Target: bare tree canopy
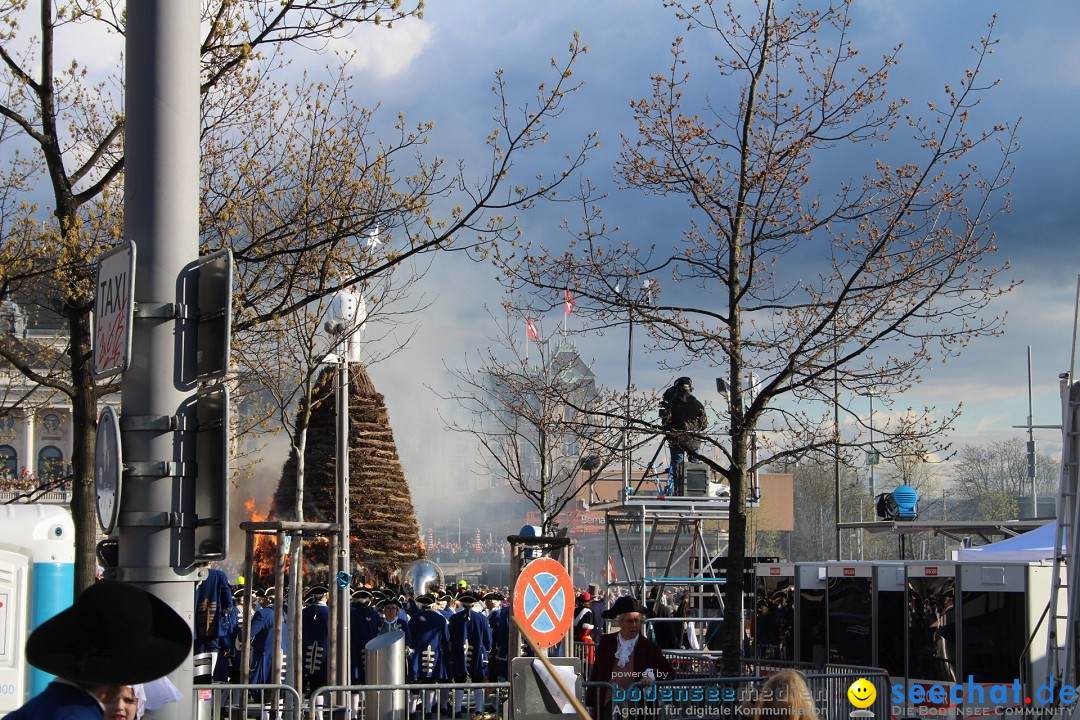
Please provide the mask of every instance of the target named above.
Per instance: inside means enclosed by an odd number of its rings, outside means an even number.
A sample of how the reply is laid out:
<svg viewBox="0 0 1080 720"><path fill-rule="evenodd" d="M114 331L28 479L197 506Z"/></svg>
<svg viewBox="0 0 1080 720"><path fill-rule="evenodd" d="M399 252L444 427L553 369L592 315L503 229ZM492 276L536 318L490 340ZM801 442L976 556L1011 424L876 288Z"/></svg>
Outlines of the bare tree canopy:
<svg viewBox="0 0 1080 720"><path fill-rule="evenodd" d="M625 190L687 203L687 222L670 241L645 248L621 241L605 226L600 207L585 202L582 227L566 248L526 247L502 267L512 293L536 290L550 298L569 287L578 299L577 315L597 328L636 317L670 368L718 367L727 380L729 435L701 437L723 460L705 459L731 483L729 568L744 566L747 482L751 472L767 464L833 450L836 445L867 446L867 433L840 438L831 408L838 402L845 417L865 429L865 419L842 405L858 394L899 395L912 386L931 365L957 355L973 338L1001 333L1003 319L987 311L991 302L1012 288L995 261L991 222L1005 207L1015 127L985 120L978 112L979 99L995 85L981 76L982 67L995 42L988 36L974 45L971 69L918 111L909 100L888 95L889 76L899 63L900 49L866 62L851 44L847 4L816 10L763 0L754 7L668 2L689 31L672 43L670 68L652 78L652 94L629 103L639 126L636 137L625 138L617 173ZM957 410L923 408L892 415L885 427L875 426L875 444L885 456L939 450ZM736 621L723 625L725 672L737 674L742 628ZM727 607L741 607L742 574L732 572L725 587ZM619 278L649 279L649 298L618 290ZM627 419L642 431L655 432L655 423L643 416ZM706 43L711 63L694 50L693 40ZM749 451L753 435L759 439L756 462Z"/></svg>
<svg viewBox="0 0 1080 720"><path fill-rule="evenodd" d="M487 139L490 158L477 173L419 154L432 123L400 120L390 137L378 139L370 121L376 111L357 101L351 79L340 71L324 82L305 77L290 84L271 79L296 52L323 52L331 40L349 35L361 23L384 25L421 13L422 4L385 0L325 1L205 0L202 4L202 249L232 248L240 268L234 301L237 332L250 332L292 314L309 312L311 305L340 288L357 285L375 301L393 298L409 279L389 279L398 266L457 241L466 249L516 231L515 213L554 195L596 143L590 136L550 167L525 167L520 154L545 142L549 127L577 86L571 68L586 49L573 37L564 59L552 59L552 81L540 86L530 102L508 102L501 75L496 75L494 128L479 131ZM63 3L43 0L36 17L20 2L0 9L0 140L10 151L0 172L0 299L32 295L44 277L50 281L46 303L62 316L65 360L44 368L30 360L42 353L11 335L0 335L0 357L32 382L57 390L71 400L74 435L71 462L74 474L72 508L77 532L76 585L83 588L94 581L96 533L92 471L98 400L118 390L117 383L97 384L90 373L94 261L123 237L124 114L122 40L125 29L124 3L115 0ZM114 69L102 65L102 48L85 47L86 57L57 68L56 47L65 41L75 48L88 29L107 32L116 45ZM264 335L237 339L251 350L275 342ZM386 240L381 246L365 242L378 229Z"/></svg>

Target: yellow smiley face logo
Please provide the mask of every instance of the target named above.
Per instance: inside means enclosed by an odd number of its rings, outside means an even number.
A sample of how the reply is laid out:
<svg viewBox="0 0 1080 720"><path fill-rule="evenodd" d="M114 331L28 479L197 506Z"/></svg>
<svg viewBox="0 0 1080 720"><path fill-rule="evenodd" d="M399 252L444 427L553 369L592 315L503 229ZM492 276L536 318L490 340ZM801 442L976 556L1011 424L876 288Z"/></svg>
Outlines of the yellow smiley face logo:
<svg viewBox="0 0 1080 720"><path fill-rule="evenodd" d="M851 685L848 689L847 695L851 704L857 708L864 709L873 704L876 699L876 688L872 683L865 679L860 678Z"/></svg>

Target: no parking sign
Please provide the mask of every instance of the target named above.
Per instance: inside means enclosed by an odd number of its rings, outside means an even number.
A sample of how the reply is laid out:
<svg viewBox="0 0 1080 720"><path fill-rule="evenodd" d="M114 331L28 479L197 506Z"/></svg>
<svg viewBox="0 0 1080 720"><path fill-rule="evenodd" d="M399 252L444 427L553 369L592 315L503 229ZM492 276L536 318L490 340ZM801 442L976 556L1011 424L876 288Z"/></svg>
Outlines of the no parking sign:
<svg viewBox="0 0 1080 720"><path fill-rule="evenodd" d="M561 641L572 626L574 613L574 594L572 580L562 565L552 558L543 557L532 561L522 569L514 586L513 609L514 616L519 620L539 647L548 648Z"/></svg>

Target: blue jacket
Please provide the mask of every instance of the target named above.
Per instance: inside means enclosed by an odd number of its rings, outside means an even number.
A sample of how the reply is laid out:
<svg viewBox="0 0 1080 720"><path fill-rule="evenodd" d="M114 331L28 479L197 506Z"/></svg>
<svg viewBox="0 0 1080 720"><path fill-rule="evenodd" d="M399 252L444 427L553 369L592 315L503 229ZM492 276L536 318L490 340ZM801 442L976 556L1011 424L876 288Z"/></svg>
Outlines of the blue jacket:
<svg viewBox="0 0 1080 720"><path fill-rule="evenodd" d="M350 606L350 645L351 675L353 682L365 683L366 675L365 669L366 657L365 647L369 641L379 635L381 627L384 622L382 615L373 607L354 604Z"/></svg>
<svg viewBox="0 0 1080 720"><path fill-rule="evenodd" d="M410 659L410 679L422 682L440 681L449 679L447 663L447 655L449 648L449 622L436 610L421 610L418 615L412 617L409 624L414 652Z"/></svg>
<svg viewBox="0 0 1080 720"><path fill-rule="evenodd" d="M329 607L325 604L317 603L303 607L301 614L302 648L302 674L306 679L305 684L311 686L312 682L325 684L328 671L329 615Z"/></svg>
<svg viewBox="0 0 1080 720"><path fill-rule="evenodd" d="M449 619L450 656L449 660L451 677L458 678L468 675L475 680L483 680L487 677L489 657L492 646L492 635L488 620L480 612L464 609Z"/></svg>
<svg viewBox="0 0 1080 720"><path fill-rule="evenodd" d="M100 703L89 693L81 688L53 681L43 691L31 699L20 708L4 716L12 720L102 720L104 712Z"/></svg>

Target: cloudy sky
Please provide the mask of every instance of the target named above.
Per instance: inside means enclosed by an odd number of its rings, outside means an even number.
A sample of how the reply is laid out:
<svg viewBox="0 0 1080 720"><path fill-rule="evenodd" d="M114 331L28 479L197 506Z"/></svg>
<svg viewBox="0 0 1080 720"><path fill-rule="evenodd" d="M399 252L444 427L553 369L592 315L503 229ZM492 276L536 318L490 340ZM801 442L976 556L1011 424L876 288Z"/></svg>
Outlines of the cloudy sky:
<svg viewBox="0 0 1080 720"><path fill-rule="evenodd" d="M1020 124L1020 151L1012 184L1012 213L995 224L1002 257L1013 265L1007 276L1024 282L996 308L1010 315L1004 338L975 342L960 359L930 372L917 390L894 400L894 411L931 404L943 408L963 402L963 413L953 443L976 444L1017 436L1027 416L1027 346L1032 347L1035 424L1059 423L1058 374L1069 368L1077 274L1076 228L1080 223L1075 117L1080 106L1080 45L1074 39L1080 23L1080 4L1059 0L1035 3L856 0L853 14L855 43L869 59L902 42L901 65L893 74L890 92L921 103L939 97L945 82L955 83L972 58L971 47L997 13L994 35L1000 41L984 73L1001 81L981 110L986 117ZM633 132L628 100L648 94L650 74L667 70L670 43L685 30L669 10L650 0L591 0L587 2L497 3L481 0L431 0L423 21L400 23L390 33L372 29L350 39L359 88L387 112L435 121L433 149L450 158L477 159L492 113L491 79L498 68L505 69L511 94L523 102L547 69L550 56L563 54L574 31L591 50L575 72L585 88L573 98L550 143L553 157L573 148L575 139L594 129L600 133L601 147L584 171L601 189L614 192L606 210L607 221L623 227L622 238L645 245L681 232L680 217L636 193L614 191L612 169L621 135ZM443 363L456 368L465 356L486 345L494 330L484 306L496 307L502 297L491 267L443 258L425 280L424 291L437 301L424 315L416 338L400 357L372 368L372 375L387 400L411 482L420 490L450 460L434 450L444 432L434 410L439 402L420 382L441 388L446 381ZM593 363L601 382L621 385L625 380L626 336L614 334L576 338L583 357ZM521 219L528 237L543 240L558 237L560 219L573 216L571 208L544 208ZM641 347L635 352L634 379L637 386L662 388L672 380ZM712 368L691 368L703 400L712 402ZM1040 449L1056 453L1061 438L1054 430L1037 431ZM562 319L557 312L543 319L550 330Z"/></svg>

